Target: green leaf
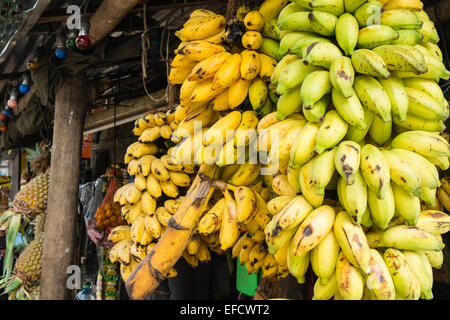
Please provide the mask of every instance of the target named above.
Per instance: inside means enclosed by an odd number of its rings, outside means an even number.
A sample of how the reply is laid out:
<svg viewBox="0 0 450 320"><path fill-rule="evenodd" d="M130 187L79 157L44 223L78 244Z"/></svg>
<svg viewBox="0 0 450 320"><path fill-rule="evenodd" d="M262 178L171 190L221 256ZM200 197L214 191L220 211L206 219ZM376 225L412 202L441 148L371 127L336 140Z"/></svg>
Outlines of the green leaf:
<svg viewBox="0 0 450 320"><path fill-rule="evenodd" d="M6 235L6 240L7 242L5 254L3 268L3 276L6 282L9 279L13 266L14 261L13 254L14 245L17 234L20 227L21 219L21 213L17 213L12 216L9 225Z"/></svg>

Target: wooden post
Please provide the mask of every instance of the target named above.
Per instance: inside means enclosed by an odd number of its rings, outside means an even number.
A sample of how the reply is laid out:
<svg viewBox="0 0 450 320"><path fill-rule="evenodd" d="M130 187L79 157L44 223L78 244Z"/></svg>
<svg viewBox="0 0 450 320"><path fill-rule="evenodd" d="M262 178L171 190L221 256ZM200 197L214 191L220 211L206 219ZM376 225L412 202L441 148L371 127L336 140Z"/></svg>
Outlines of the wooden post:
<svg viewBox="0 0 450 320"><path fill-rule="evenodd" d="M81 154L82 133L89 100L88 86L85 76L79 75L66 80L56 93L55 106L55 113L49 189L42 264L40 296L41 300L61 300L69 298L69 293L66 283L68 275L67 268L74 263L73 259L75 247L79 181Z"/></svg>

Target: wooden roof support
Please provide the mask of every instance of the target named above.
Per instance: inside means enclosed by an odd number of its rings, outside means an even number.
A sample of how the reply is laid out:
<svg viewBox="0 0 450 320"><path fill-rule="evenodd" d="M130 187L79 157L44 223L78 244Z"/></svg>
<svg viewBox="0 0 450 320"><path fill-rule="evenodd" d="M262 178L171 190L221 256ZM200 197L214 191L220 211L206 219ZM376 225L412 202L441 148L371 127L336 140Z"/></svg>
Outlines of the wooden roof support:
<svg viewBox="0 0 450 320"><path fill-rule="evenodd" d="M137 0L104 0L90 19L90 25L89 36L90 36L92 45L94 45L109 35L130 10L134 8L141 1Z"/></svg>
<svg viewBox="0 0 450 320"><path fill-rule="evenodd" d="M55 115L50 173L50 179L45 231L42 265L40 299L45 300L61 300L69 298L69 291L67 287L68 267L74 263L73 259L76 241L76 235L79 179L81 159L82 132L89 103L91 98L87 88L87 82L85 76L80 75L67 79L56 93L55 108Z"/></svg>

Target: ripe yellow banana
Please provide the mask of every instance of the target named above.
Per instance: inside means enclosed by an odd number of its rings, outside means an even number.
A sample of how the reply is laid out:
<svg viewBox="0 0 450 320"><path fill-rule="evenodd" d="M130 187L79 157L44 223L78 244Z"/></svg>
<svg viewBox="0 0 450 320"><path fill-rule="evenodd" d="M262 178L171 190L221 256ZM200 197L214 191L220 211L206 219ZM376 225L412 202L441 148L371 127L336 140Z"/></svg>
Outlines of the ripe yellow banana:
<svg viewBox="0 0 450 320"><path fill-rule="evenodd" d="M111 230L111 231L108 236L108 241L110 241L116 243L120 242L122 240L127 239L131 239L130 234L130 227L128 226L118 226Z"/></svg>
<svg viewBox="0 0 450 320"><path fill-rule="evenodd" d="M301 167L299 174L299 180L301 192L304 197L310 202L312 206L316 208L322 205L324 200L324 194L318 194L316 191L316 187L312 177L312 172L316 159L317 158L313 158Z"/></svg>
<svg viewBox="0 0 450 320"><path fill-rule="evenodd" d="M319 243L316 247L311 250L310 262L313 270L319 281L321 285L326 285L330 281L335 281L333 277L335 273L335 269L338 255L340 251L340 247L333 230L331 230Z"/></svg>
<svg viewBox="0 0 450 320"><path fill-rule="evenodd" d="M142 194L140 202L141 204L141 209L143 213L147 215L151 215L155 212L157 204L156 199L151 196L149 192L146 191Z"/></svg>
<svg viewBox="0 0 450 320"><path fill-rule="evenodd" d="M366 277L366 285L377 300L395 300L395 293L396 291L393 280L381 254L375 249L370 249L370 265L371 271Z"/></svg>
<svg viewBox="0 0 450 320"><path fill-rule="evenodd" d="M237 207L236 202L228 190L226 190L223 192L225 199L224 210L222 216L222 221L220 230L219 235L220 246L221 250L225 250L232 247L238 239L240 234L240 229L237 223Z"/></svg>
<svg viewBox="0 0 450 320"><path fill-rule="evenodd" d="M336 278L338 285L338 291L340 295L345 300L361 300L363 295L364 287L364 281L363 277L358 268L354 267L349 261L344 254L342 250L338 257L336 265Z"/></svg>
<svg viewBox="0 0 450 320"><path fill-rule="evenodd" d="M225 51L225 48L221 45L209 43L208 41L200 40L196 40L194 41L186 42L179 47L175 50L175 54L183 55L192 60L197 61L201 61L215 54Z"/></svg>

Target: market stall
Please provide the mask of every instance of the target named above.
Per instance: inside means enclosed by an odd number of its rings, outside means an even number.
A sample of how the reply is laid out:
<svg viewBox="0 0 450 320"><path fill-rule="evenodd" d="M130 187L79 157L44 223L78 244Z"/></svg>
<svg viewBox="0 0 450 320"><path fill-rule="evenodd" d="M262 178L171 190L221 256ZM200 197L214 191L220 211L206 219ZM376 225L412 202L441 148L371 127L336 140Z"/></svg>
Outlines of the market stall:
<svg viewBox="0 0 450 320"><path fill-rule="evenodd" d="M23 178L10 200L0 220L7 241L0 285L9 299L74 300L279 300L415 300L448 299L450 292L448 234L450 223L449 133L450 62L448 54L450 20L448 0L429 2L414 0L328 1L279 0L154 2L93 0L89 1L34 1L34 6L8 2L0 61L1 127L1 151L15 150L23 159L9 175Z"/></svg>

